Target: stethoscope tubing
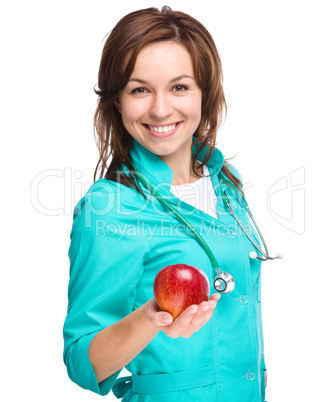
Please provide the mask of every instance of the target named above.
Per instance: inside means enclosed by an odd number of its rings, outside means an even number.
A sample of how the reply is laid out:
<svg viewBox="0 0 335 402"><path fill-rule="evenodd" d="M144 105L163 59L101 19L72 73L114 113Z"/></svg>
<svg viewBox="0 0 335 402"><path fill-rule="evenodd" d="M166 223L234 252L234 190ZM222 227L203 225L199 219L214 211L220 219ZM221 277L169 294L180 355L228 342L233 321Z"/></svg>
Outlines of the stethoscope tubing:
<svg viewBox="0 0 335 402"><path fill-rule="evenodd" d="M259 256L257 256L257 258L263 260L261 261L265 261L268 259L275 259L268 255L268 250L265 242L261 232L260 231L257 224L254 219L253 216L250 211L249 207L247 207L247 210L250 217L259 235L263 245L265 249L265 253L261 249L251 237L240 220L235 213L229 202L227 206L230 212L234 217L245 234L257 250L261 253L263 257Z"/></svg>
<svg viewBox="0 0 335 402"><path fill-rule="evenodd" d="M201 235L197 231L170 203L166 201L162 195L157 190L152 187L150 183L146 180L135 170L137 177L142 183L161 204L174 214L176 218L188 228L206 252L217 275L214 281L214 288L218 291L224 293L228 293L232 292L235 286L235 282L233 276L226 272L220 272L219 265L213 253L208 245ZM256 258L265 261L269 259L282 258L281 254L275 257L269 257L267 246L260 230L250 210L243 194L240 189L231 182L227 182L228 186L241 195L244 206L255 227L255 228L259 235L264 248L265 252L255 243L236 214L230 203L229 198L225 191L223 191L220 185L221 196L225 205L233 216L247 237L259 252L261 256L254 252L249 253L249 258ZM224 184L224 180L220 179L220 184ZM220 172L221 176L223 176L222 170Z"/></svg>
<svg viewBox="0 0 335 402"><path fill-rule="evenodd" d="M213 267L217 272L220 272L219 265L213 253L208 245L201 235L197 231L174 207L164 199L164 197L160 194L152 187L150 183L145 180L141 175L136 176L154 196L169 210L174 214L177 219L189 228L192 233L200 244L204 249L209 257Z"/></svg>
<svg viewBox="0 0 335 402"><path fill-rule="evenodd" d="M265 240L259 227L255 219L241 190L231 182L228 182L221 179L220 184L226 183L229 187L234 189L241 196L243 204L259 236L263 246L265 250L265 253L251 237L238 217L233 209L230 204L230 200L225 191L222 191L222 188L220 187L222 198L224 203L236 220L243 231L251 242L261 255L261 256L257 255L254 251L249 253L250 258L256 258L263 261L278 259L282 258L282 254L279 253L277 256L273 257L270 256L268 250ZM219 173L222 175L222 172Z"/></svg>

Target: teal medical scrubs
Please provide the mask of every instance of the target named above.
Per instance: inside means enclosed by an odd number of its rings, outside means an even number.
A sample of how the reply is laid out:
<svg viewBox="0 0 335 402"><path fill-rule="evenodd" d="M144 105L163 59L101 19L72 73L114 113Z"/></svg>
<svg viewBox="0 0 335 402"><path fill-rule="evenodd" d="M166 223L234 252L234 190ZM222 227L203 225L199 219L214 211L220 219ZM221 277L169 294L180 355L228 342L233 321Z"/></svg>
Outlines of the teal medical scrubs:
<svg viewBox="0 0 335 402"><path fill-rule="evenodd" d="M64 359L70 379L82 387L104 396L112 390L116 396L124 401L148 401L255 402L264 401L265 393L263 339L261 311L261 262L257 259L249 259L249 253L256 250L224 205L220 197L218 174L224 162L223 154L216 148L207 165L218 200L217 206L218 220L175 197L170 191L174 173L165 162L134 140L130 154L135 168L198 230L213 252L220 266L220 271L227 271L234 276L236 285L232 293L222 295L210 321L189 338L172 339L161 331L126 367L133 376L118 378L120 371L98 384L88 356L88 348L93 337L102 329L113 324L144 304L153 297L153 281L159 270L165 266L177 263L189 264L202 269L208 277L211 285L211 294L215 292L213 282L216 274L205 251L186 227L140 184L148 200L134 189L103 178L95 182L75 207L69 252L70 270L68 310L64 325ZM235 211L255 241L259 240L253 229L236 193L225 184L221 187L226 190ZM208 149L204 148L196 158L202 161ZM192 154L197 149L193 136Z"/></svg>

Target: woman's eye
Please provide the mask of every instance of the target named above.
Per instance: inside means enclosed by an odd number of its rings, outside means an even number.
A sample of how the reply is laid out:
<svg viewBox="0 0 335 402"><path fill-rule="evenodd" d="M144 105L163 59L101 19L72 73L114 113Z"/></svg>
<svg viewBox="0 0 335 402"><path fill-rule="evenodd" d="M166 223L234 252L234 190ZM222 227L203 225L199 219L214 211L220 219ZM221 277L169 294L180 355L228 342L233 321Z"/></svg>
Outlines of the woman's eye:
<svg viewBox="0 0 335 402"><path fill-rule="evenodd" d="M147 90L144 88L136 88L130 92L133 94L141 94L146 93Z"/></svg>
<svg viewBox="0 0 335 402"><path fill-rule="evenodd" d="M177 92L182 92L187 90L188 88L187 86L183 85L177 85L174 87L174 91Z"/></svg>
<svg viewBox="0 0 335 402"><path fill-rule="evenodd" d="M148 92L148 90L147 89L143 87L138 87L140 88L136 88L131 91L131 94L138 95L144 94ZM175 85L172 90L175 92L183 92L189 89L188 88L188 87L184 85Z"/></svg>

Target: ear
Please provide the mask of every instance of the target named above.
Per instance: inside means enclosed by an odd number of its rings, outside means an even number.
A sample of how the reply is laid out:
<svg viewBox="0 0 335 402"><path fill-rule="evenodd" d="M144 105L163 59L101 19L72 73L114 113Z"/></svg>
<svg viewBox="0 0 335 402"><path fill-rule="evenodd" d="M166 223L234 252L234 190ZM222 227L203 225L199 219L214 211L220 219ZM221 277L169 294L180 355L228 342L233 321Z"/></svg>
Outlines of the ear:
<svg viewBox="0 0 335 402"><path fill-rule="evenodd" d="M119 112L120 114L121 112L121 104L119 100L119 98L117 98L114 100L114 104L117 109Z"/></svg>

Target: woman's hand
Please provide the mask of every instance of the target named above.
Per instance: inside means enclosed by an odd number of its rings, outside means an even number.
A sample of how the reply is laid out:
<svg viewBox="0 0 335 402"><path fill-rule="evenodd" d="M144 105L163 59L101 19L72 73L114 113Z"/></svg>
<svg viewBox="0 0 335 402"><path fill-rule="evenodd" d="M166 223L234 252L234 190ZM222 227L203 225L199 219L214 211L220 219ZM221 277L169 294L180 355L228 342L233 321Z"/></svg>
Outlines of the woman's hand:
<svg viewBox="0 0 335 402"><path fill-rule="evenodd" d="M145 318L168 336L172 338L177 338L179 337L188 338L195 332L208 322L212 316L217 303L221 296L219 293L214 293L207 302L203 302L198 305L191 305L179 316L173 321L172 319L172 315L167 312L161 310L156 302L155 298L151 299L148 304L145 313Z"/></svg>

